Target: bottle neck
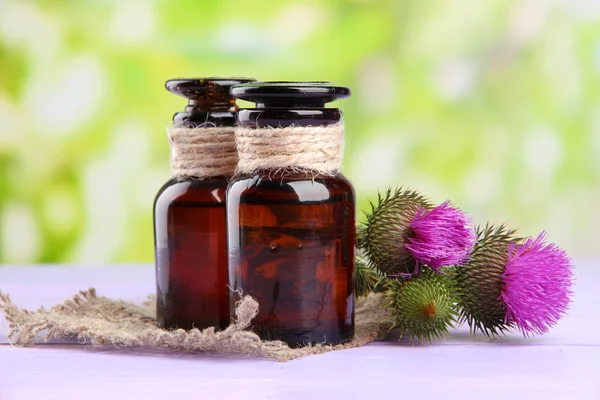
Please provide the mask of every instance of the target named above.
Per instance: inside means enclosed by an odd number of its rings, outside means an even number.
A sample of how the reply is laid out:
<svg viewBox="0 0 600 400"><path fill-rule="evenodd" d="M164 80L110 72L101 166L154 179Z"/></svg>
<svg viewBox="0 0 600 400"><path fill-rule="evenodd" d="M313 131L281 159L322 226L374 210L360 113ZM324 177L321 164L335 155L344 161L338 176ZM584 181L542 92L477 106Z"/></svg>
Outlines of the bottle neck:
<svg viewBox="0 0 600 400"><path fill-rule="evenodd" d="M193 112L182 112L176 113L173 117L173 125L177 127L187 127L191 128L204 127L233 127L236 123L236 113L231 111L195 111Z"/></svg>
<svg viewBox="0 0 600 400"><path fill-rule="evenodd" d="M239 126L247 129L236 129L236 142L238 153L238 159L237 172L249 174L259 170L278 170L283 169L295 171L309 171L314 174L322 174L328 176L336 175L340 171L343 154L344 130L340 111L335 109L307 110L285 110L275 113L275 109L263 110L241 110L238 116ZM292 118L283 118L282 113L289 113L293 111Z"/></svg>
<svg viewBox="0 0 600 400"><path fill-rule="evenodd" d="M214 112L233 112L237 111L237 106L234 98L221 98L207 97L205 98L189 99L185 111L189 113Z"/></svg>
<svg viewBox="0 0 600 400"><path fill-rule="evenodd" d="M337 124L342 121L343 115L341 109L331 108L315 108L297 109L275 108L255 108L253 109L240 109L237 114L237 124L244 127L253 128L274 128L294 126L325 126Z"/></svg>

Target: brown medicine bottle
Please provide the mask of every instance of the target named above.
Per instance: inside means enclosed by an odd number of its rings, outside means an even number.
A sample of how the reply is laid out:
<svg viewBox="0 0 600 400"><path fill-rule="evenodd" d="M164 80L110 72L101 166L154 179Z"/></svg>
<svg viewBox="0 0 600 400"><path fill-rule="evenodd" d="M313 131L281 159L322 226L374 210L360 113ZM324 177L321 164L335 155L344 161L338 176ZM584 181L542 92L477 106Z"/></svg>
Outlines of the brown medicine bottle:
<svg viewBox="0 0 600 400"><path fill-rule="evenodd" d="M261 338L269 340L282 340L295 347L310 343L338 344L350 340L354 332L354 293L353 278L355 254L355 198L353 186L341 173L322 174L293 166L286 168L265 168L245 173L239 172L229 184L227 195L229 263L229 283L236 290L232 296L232 302L238 301L240 292L254 297L259 302L259 312L252 323L252 328ZM342 122L342 112L338 109L324 107L327 102L350 95L350 89L322 82L256 82L232 87L231 92L235 97L256 103L256 109L239 109L237 117L240 128L261 129L283 129L291 127L328 127ZM294 148L281 149L282 152L304 152L301 144ZM241 164L243 156L238 136Z"/></svg>
<svg viewBox="0 0 600 400"><path fill-rule="evenodd" d="M227 283L227 259L225 193L228 181L233 173L236 162L229 171L216 176L193 176L193 170L189 173L180 173L167 182L159 191L154 202L154 218L155 258L157 293L157 324L166 329L180 328L184 329L214 327L221 330L229 324L229 301ZM188 99L189 103L184 112L176 113L173 118L173 128L195 129L196 142L203 144L203 133L209 134L211 128L231 128L230 136L233 140L236 109L235 99L228 93L231 85L253 81L249 79L230 79L208 78L204 79L176 79L167 81L165 89ZM186 130L180 130L180 143L186 144ZM216 151L211 157L218 159L219 155Z"/></svg>

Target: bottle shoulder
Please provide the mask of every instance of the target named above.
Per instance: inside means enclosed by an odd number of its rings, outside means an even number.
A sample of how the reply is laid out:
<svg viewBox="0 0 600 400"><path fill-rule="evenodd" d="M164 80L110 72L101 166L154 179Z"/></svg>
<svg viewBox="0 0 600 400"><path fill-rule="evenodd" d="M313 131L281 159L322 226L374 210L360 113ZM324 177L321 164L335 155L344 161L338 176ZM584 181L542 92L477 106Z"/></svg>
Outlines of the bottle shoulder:
<svg viewBox="0 0 600 400"><path fill-rule="evenodd" d="M289 202L308 203L332 201L354 201L355 195L353 186L347 177L340 173L333 176L313 176L302 173L286 173L266 171L237 176L229 183L227 196L245 202Z"/></svg>
<svg viewBox="0 0 600 400"><path fill-rule="evenodd" d="M196 202L220 204L225 202L225 194L228 183L227 177L212 177L204 179L186 179L182 180L173 178L166 182L159 190L155 198L155 207L158 205L166 205L175 202L188 202L192 203Z"/></svg>

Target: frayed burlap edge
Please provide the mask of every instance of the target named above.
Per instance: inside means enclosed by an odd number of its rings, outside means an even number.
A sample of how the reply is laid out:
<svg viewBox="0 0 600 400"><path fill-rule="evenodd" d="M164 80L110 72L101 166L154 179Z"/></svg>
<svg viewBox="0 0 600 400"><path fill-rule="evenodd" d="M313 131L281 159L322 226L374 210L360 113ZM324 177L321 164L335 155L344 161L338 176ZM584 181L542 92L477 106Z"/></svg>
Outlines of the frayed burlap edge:
<svg viewBox="0 0 600 400"><path fill-rule="evenodd" d="M202 352L224 354L265 356L278 361L287 361L311 355L362 346L384 336L390 326L387 321L389 313L386 300L381 294L371 294L358 300L356 311L356 330L354 339L346 344L333 346L318 344L295 349L280 341L263 341L254 333L247 330L258 311L258 303L252 298L246 295L235 307L236 320L224 331L216 331L212 328L201 330L195 329L188 331L181 330L169 331L158 328L155 324L153 302L149 301L140 305L129 302L96 296L96 291L92 288L87 291L82 291L69 300L48 310L41 308L33 312L18 308L10 299L9 295L0 292L0 309L4 310L6 320L10 323L7 336L15 345L25 345L34 344L37 333L46 332L44 343L51 338L58 339L76 337L81 344L89 343L96 346L113 345L117 347L151 347L193 352Z"/></svg>

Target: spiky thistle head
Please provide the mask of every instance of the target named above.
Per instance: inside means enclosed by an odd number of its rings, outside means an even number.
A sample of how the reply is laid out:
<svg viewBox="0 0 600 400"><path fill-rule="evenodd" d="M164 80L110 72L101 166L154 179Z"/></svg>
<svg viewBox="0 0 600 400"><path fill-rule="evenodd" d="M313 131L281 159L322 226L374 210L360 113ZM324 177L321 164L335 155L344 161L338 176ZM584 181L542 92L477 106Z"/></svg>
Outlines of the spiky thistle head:
<svg viewBox="0 0 600 400"><path fill-rule="evenodd" d="M379 194L377 204L371 203L371 213L366 213L366 222L358 230L358 246L362 248L370 261L385 274L413 273L416 265L416 261L411 253L405 246L411 231L410 224L419 210L431 208L430 202L416 191L400 189L393 191L389 188L385 195Z"/></svg>
<svg viewBox="0 0 600 400"><path fill-rule="evenodd" d="M442 266L461 265L467 261L477 239L471 220L459 209L453 206L448 201L430 210L423 208L419 209L410 224L411 232L407 238L408 242L405 246L420 264L425 264L437 273Z"/></svg>
<svg viewBox="0 0 600 400"><path fill-rule="evenodd" d="M428 271L420 276L405 280L394 280L390 285L390 290L387 295L391 300L390 306L392 310L391 316L394 328L398 327L403 335L407 336L411 342L415 339L429 342L435 339L443 337L456 319L456 312L454 304L454 297L446 280L445 276Z"/></svg>
<svg viewBox="0 0 600 400"><path fill-rule="evenodd" d="M511 242L518 242L514 230L510 230L503 226L486 225L485 228L477 228L478 241L475 245L469 262L462 266L453 269L452 276L457 293L460 312L459 322L467 322L473 332L480 331L488 336L497 335L512 327L512 322L505 321L506 309L501 298L503 285L502 279L508 259L508 247Z"/></svg>
<svg viewBox="0 0 600 400"><path fill-rule="evenodd" d="M546 244L546 235L543 231L536 239L528 238L521 244L509 243L506 267L502 276L503 283L502 287L501 298L505 305L506 310L505 321L514 323L524 335L547 333L565 313L570 302L572 279L572 266L569 258L565 252L553 243Z"/></svg>

